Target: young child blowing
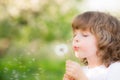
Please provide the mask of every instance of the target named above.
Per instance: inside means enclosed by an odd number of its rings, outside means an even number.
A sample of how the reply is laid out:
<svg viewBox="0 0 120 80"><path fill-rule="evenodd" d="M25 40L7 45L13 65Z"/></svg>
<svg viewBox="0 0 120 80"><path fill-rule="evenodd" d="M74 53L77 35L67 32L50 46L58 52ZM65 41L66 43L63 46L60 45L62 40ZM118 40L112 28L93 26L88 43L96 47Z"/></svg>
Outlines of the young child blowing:
<svg viewBox="0 0 120 80"><path fill-rule="evenodd" d="M66 70L64 75L63 80L120 80L120 41L120 21L115 17L108 14L101 12L93 11L89 11L81 14L76 17L75 18L72 23L73 32L74 36L73 41L73 48L75 52L75 56L82 61L85 65L86 66L80 66L79 63L69 60L66 61Z"/></svg>

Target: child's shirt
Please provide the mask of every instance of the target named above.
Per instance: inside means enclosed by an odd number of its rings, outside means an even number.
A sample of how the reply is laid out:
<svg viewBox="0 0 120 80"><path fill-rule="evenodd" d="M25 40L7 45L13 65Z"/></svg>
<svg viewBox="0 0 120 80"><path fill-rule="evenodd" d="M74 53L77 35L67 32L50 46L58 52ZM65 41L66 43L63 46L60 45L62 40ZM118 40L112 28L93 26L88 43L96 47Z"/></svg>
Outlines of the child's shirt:
<svg viewBox="0 0 120 80"><path fill-rule="evenodd" d="M116 63L112 63L108 68L108 70L105 80L120 80L120 62L114 62Z"/></svg>
<svg viewBox="0 0 120 80"><path fill-rule="evenodd" d="M84 72L88 78L88 80L105 80L106 75L107 71L107 68L103 65L93 68L88 68L86 65L83 69Z"/></svg>
<svg viewBox="0 0 120 80"><path fill-rule="evenodd" d="M88 68L87 66L83 67L83 70L86 75L88 78L88 80L120 80L120 62L117 62L113 63L107 68L103 65L93 68Z"/></svg>

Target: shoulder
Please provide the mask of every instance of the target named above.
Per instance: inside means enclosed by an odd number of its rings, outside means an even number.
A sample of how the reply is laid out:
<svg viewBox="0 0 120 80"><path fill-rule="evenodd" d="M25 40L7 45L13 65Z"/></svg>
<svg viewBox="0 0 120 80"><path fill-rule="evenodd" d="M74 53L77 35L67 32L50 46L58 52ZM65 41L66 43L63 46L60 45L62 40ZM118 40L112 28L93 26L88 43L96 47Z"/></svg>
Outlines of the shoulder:
<svg viewBox="0 0 120 80"><path fill-rule="evenodd" d="M110 68L114 68L119 67L120 69L120 62L114 62L116 63L112 63L108 68L109 69Z"/></svg>
<svg viewBox="0 0 120 80"><path fill-rule="evenodd" d="M117 62L113 63L108 67L107 72L106 80L119 80L120 78L120 62Z"/></svg>
<svg viewBox="0 0 120 80"><path fill-rule="evenodd" d="M83 70L85 74L88 78L88 80L105 80L106 69L108 69L103 65L93 68L89 68L88 66L83 67Z"/></svg>

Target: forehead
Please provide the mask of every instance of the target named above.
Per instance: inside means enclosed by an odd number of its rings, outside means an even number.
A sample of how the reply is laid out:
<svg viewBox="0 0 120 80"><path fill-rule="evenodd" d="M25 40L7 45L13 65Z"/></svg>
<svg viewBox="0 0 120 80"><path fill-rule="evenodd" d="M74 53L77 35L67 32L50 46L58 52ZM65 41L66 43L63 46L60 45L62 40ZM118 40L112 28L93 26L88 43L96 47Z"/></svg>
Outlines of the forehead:
<svg viewBox="0 0 120 80"><path fill-rule="evenodd" d="M76 30L79 31L88 31L90 28L88 24L82 21L73 21L72 26L73 31L75 32Z"/></svg>
<svg viewBox="0 0 120 80"><path fill-rule="evenodd" d="M76 29L78 30L74 30L73 32L74 34L77 33L92 33L88 30Z"/></svg>
<svg viewBox="0 0 120 80"><path fill-rule="evenodd" d="M80 29L77 28L72 30L74 31L72 32L90 32L90 30L86 28L78 28Z"/></svg>

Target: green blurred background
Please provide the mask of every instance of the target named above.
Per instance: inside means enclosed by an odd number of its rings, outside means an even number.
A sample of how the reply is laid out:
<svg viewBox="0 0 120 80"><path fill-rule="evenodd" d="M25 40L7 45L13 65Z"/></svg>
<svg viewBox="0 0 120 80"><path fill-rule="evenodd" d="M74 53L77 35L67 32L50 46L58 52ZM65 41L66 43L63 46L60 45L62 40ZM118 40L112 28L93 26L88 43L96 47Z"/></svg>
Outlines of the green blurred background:
<svg viewBox="0 0 120 80"><path fill-rule="evenodd" d="M65 63L66 59L75 59L74 56L73 52L71 47L72 33L71 23L74 16L79 12L75 6L74 5L83 2L80 0L0 0L0 80L62 80L64 72L65 72Z"/></svg>

